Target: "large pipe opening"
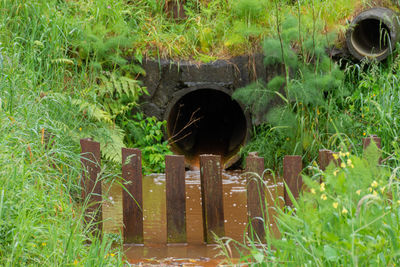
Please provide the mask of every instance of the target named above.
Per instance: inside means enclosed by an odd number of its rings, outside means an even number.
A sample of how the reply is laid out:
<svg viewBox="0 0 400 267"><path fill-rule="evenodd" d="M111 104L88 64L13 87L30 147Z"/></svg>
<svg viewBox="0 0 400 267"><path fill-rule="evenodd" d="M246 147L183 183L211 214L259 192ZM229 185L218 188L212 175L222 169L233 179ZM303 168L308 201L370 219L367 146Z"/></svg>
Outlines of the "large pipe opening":
<svg viewBox="0 0 400 267"><path fill-rule="evenodd" d="M239 103L232 99L229 94L221 90L206 88L199 88L201 89L190 90L186 93L176 97L172 104L167 112L167 132L170 142L172 150L176 153L185 155L187 162L191 165L197 165L199 154L215 154L221 156L223 162L228 160L237 153L246 140L248 131L246 115Z"/></svg>
<svg viewBox="0 0 400 267"><path fill-rule="evenodd" d="M375 19L366 19L359 22L355 27L352 33L351 37L351 41L355 49L360 54L366 56L373 57L377 57L387 52L389 48L390 42L390 32L388 26L384 24L381 20Z"/></svg>
<svg viewBox="0 0 400 267"><path fill-rule="evenodd" d="M364 11L357 15L352 22L346 34L346 41L349 51L356 59L361 60L365 58L374 59L378 61L384 60L387 56L391 54L399 37L399 19L397 13L390 9L381 7L376 7Z"/></svg>

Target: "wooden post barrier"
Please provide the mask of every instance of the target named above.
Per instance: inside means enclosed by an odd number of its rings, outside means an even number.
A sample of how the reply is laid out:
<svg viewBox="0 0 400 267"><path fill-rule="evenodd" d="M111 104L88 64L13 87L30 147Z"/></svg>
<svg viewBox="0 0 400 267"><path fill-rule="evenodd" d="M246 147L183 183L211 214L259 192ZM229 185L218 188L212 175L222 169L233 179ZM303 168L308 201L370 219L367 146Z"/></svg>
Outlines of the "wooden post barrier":
<svg viewBox="0 0 400 267"><path fill-rule="evenodd" d="M364 151L370 144L372 139L380 150L381 146L381 138L380 138L376 135L371 135L367 137L362 139L363 147Z"/></svg>
<svg viewBox="0 0 400 267"><path fill-rule="evenodd" d="M184 5L186 2L186 0L166 0L164 4L164 10L167 15L175 19L175 20L184 19L186 18L185 10L184 9Z"/></svg>
<svg viewBox="0 0 400 267"><path fill-rule="evenodd" d="M381 149L381 138L380 138L376 135L371 135L367 137L362 139L363 147L363 151L365 151L371 143L372 139L376 145L378 149ZM379 157L378 162L378 164L380 164L382 163L382 159L383 158Z"/></svg>
<svg viewBox="0 0 400 267"><path fill-rule="evenodd" d="M264 158L256 156L251 155L246 158L246 172L257 173L259 177L251 174L247 174L247 207L249 219L251 222L251 232L249 232L249 236L252 238L258 237L261 241L265 239L266 216L265 201L265 190L263 180L264 162ZM264 221L260 219L263 217Z"/></svg>
<svg viewBox="0 0 400 267"><path fill-rule="evenodd" d="M201 187L202 209L203 221L204 241L209 244L214 242L213 233L220 237L225 236L224 223L223 196L222 187L222 180L221 157L218 155L207 155L200 155L200 167Z"/></svg>
<svg viewBox="0 0 400 267"><path fill-rule="evenodd" d="M187 239L186 230L186 206L185 183L185 169L184 156L179 155L167 155L165 159L166 163L166 167L165 171L166 175L166 202L167 224L167 239L168 243L186 243Z"/></svg>
<svg viewBox="0 0 400 267"><path fill-rule="evenodd" d="M102 206L101 208L102 194L101 183L99 175L100 175L101 160L100 147L100 143L92 141L91 139L80 139L81 150L81 154L82 176L81 182L82 192L82 199L85 201L88 197L88 205L85 211L85 223L94 223L94 226L92 228L93 231L99 231L95 234L101 234L102 228Z"/></svg>
<svg viewBox="0 0 400 267"><path fill-rule="evenodd" d="M126 186L126 190L123 190L123 203L124 243L142 244L144 242L143 231L143 214L142 191L142 174L141 153L140 149L122 148L122 178L127 182Z"/></svg>
<svg viewBox="0 0 400 267"><path fill-rule="evenodd" d="M319 149L319 166L322 171L325 171L327 167L334 158L333 157L333 152L330 150L325 149L321 149L320 151Z"/></svg>
<svg viewBox="0 0 400 267"><path fill-rule="evenodd" d="M298 198L302 185L302 179L300 174L302 170L302 160L301 156L288 156L288 155L284 157L283 164L283 174L284 180L290 190L292 194L295 198ZM290 206L293 204L289 197L286 187L285 188L284 197L285 201L285 205Z"/></svg>

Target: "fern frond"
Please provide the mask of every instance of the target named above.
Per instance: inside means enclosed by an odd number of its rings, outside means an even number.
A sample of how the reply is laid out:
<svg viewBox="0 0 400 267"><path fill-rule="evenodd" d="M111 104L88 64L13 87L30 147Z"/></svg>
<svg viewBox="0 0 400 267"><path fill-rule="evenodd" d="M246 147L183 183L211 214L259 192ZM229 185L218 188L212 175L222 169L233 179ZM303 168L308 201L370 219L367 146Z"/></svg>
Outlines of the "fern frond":
<svg viewBox="0 0 400 267"><path fill-rule="evenodd" d="M101 147L102 155L104 158L112 161L117 163L121 162L121 148L125 146L123 141L124 137L124 131L116 125L103 125L103 127L97 127L93 128L90 132L93 139L99 142Z"/></svg>
<svg viewBox="0 0 400 267"><path fill-rule="evenodd" d="M93 104L81 99L73 99L72 98L71 103L75 105L79 108L80 111L85 112L86 112L87 116L97 121L103 121L107 123L112 123L112 117L111 115L100 108L95 104Z"/></svg>

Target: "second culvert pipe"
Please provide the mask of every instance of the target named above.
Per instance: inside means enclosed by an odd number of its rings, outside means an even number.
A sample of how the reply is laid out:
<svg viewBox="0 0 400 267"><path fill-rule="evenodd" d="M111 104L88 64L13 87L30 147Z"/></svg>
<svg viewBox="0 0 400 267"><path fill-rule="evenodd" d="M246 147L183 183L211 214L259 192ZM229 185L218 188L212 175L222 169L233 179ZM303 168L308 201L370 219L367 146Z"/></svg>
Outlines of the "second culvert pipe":
<svg viewBox="0 0 400 267"><path fill-rule="evenodd" d="M381 7L376 7L362 12L355 17L346 33L346 43L349 51L356 59L361 60L365 58L371 59L375 59L379 61L383 60L389 56L394 49L396 44L399 40L400 30L399 16L396 12L390 9Z"/></svg>

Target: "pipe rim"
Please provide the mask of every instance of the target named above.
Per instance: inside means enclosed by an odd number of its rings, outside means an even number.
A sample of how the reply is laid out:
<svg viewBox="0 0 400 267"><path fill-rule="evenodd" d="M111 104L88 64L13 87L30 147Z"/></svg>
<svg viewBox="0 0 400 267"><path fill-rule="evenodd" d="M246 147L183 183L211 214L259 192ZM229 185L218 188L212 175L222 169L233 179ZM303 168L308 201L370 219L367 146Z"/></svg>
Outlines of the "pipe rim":
<svg viewBox="0 0 400 267"><path fill-rule="evenodd" d="M381 61L385 59L394 49L396 41L398 38L397 30L399 22L397 13L390 9L382 7L376 7L364 11L358 14L351 23L346 33L346 41L349 51L356 59L361 60L365 58L374 59ZM373 20L380 21L385 27L388 31L390 40L386 49L377 53L367 53L355 45L354 44L354 33L359 23L368 20Z"/></svg>

